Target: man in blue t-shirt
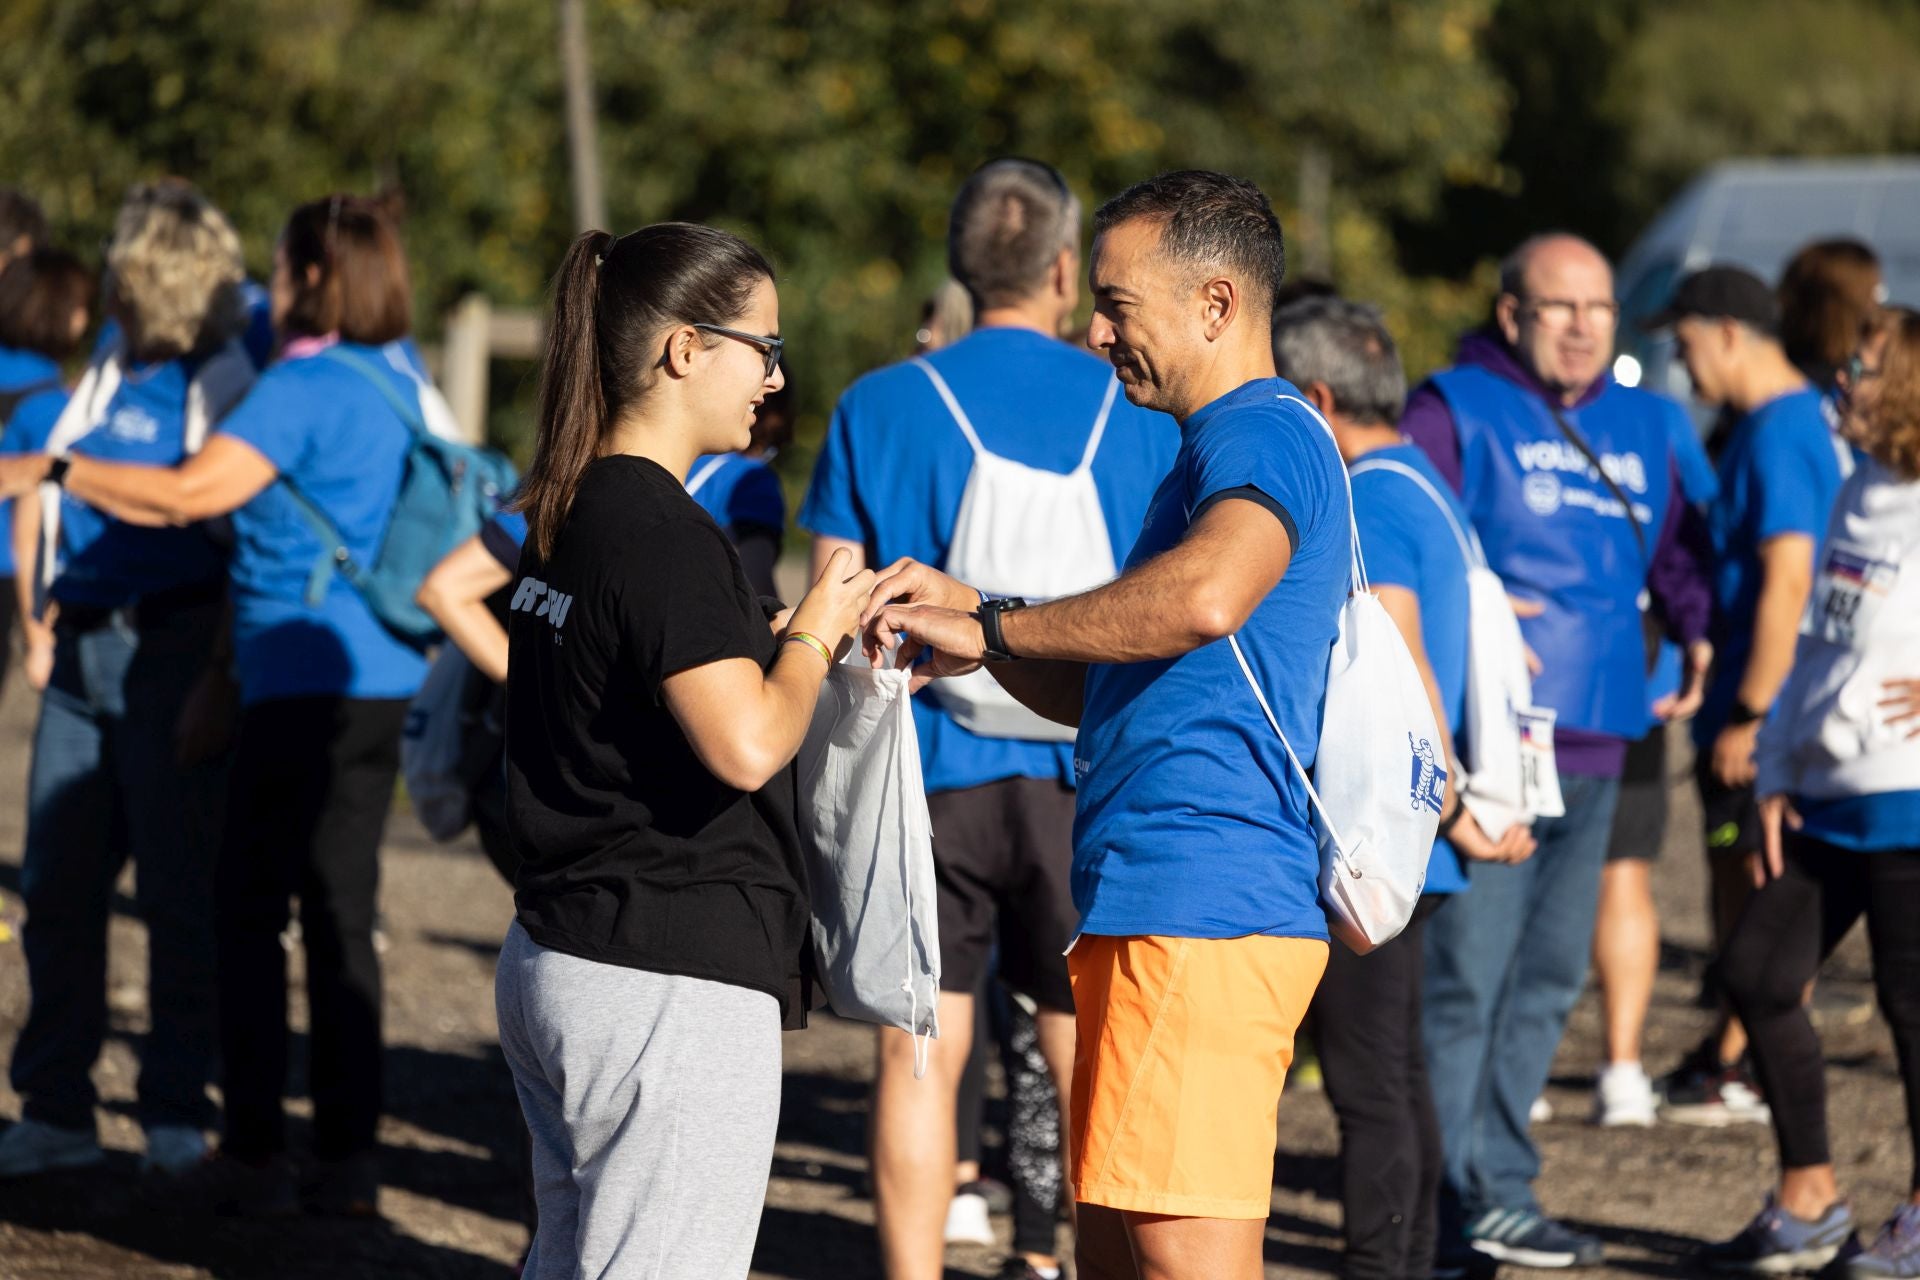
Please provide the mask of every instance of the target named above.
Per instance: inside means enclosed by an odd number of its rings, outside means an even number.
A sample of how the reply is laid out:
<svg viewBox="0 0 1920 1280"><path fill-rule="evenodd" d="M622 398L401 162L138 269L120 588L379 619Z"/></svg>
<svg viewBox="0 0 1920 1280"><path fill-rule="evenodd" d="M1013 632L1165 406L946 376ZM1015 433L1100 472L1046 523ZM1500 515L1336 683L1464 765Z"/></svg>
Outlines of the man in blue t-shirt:
<svg viewBox="0 0 1920 1280"><path fill-rule="evenodd" d="M1431 1275L1437 1237L1436 1198L1441 1172L1440 1138L1419 1031L1425 922L1469 883L1460 859L1513 864L1530 856L1534 844L1528 828L1515 823L1496 842L1486 836L1453 787L1462 770L1449 766L1442 816L1420 903L1404 932L1363 957L1334 947L1312 1009L1312 1030L1340 1128L1346 1274L1407 1277ZM1468 570L1475 562L1464 511L1426 457L1396 426L1405 400L1405 380L1395 344L1376 308L1335 297L1295 301L1274 316L1275 365L1327 419L1351 475L1354 517L1370 584L1405 639L1429 692L1449 762L1456 758L1452 741L1464 715L1469 645Z"/></svg>
<svg viewBox="0 0 1920 1280"><path fill-rule="evenodd" d="M1260 693L1307 768L1318 740L1329 658L1350 583L1351 520L1342 463L1326 425L1274 371L1269 322L1284 263L1280 228L1263 193L1245 180L1189 170L1132 186L1099 210L1090 279L1096 305L1088 343L1108 356L1131 403L1169 413L1180 423L1180 450L1154 495L1124 573L1112 583L1046 603L990 598L922 564L897 565L876 588L872 642L933 651L923 675L952 678L982 665L1030 710L1079 729L1073 760L1079 781L1072 882L1081 930L1068 956L1077 1021L1071 1141L1080 1274L1194 1277L1257 1273L1270 1201L1276 1110L1296 1031L1326 964L1328 928L1317 895L1319 861L1305 787L1263 711Z"/></svg>
<svg viewBox="0 0 1920 1280"><path fill-rule="evenodd" d="M1746 860L1761 850L1761 830L1753 792L1757 735L1792 667L1818 552L1842 478L1843 451L1823 412L1821 392L1790 362L1778 338L1779 310L1776 295L1756 275L1735 266L1711 266L1682 280L1671 303L1649 324L1671 329L1699 400L1733 416L1718 463L1718 494L1707 510L1714 555L1712 639L1716 660L1702 706L1692 725L1707 847L1712 864L1715 935L1723 943L1752 889ZM1670 1078L1664 1113L1673 1120L1717 1126L1733 1122L1765 1123L1768 1113L1746 1057L1746 1035L1736 1020L1724 1013L1719 1025Z"/></svg>
<svg viewBox="0 0 1920 1280"><path fill-rule="evenodd" d="M798 522L813 532L815 575L839 547L876 568L906 557L936 565L997 560L1006 577L996 589L1042 595L1096 561L1107 566L1083 586L1107 577L1127 555L1147 505L1178 444L1175 423L1120 398L1111 368L1056 337L1076 306L1081 209L1058 172L1030 160L990 162L968 180L955 200L949 237L950 271L974 296L978 327L968 336L926 357L872 372L845 391L837 409ZM889 1277L936 1280L942 1270L944 1213L954 1192L956 1099L974 1025L973 998L997 947L999 977L1037 1004L1040 1042L1063 1096L1073 1052L1072 992L1063 953L1077 922L1069 887L1074 805L1072 752L1061 733L1012 705L993 706L999 688L984 675L964 699L924 690L913 702L935 842L941 957L940 1026L926 1080L915 1080L912 1037L882 1030L874 1118L874 1174L882 1252ZM1008 474L1039 501L1008 504ZM1033 1249L1027 1260L1044 1271L1054 1265L1050 1250Z"/></svg>

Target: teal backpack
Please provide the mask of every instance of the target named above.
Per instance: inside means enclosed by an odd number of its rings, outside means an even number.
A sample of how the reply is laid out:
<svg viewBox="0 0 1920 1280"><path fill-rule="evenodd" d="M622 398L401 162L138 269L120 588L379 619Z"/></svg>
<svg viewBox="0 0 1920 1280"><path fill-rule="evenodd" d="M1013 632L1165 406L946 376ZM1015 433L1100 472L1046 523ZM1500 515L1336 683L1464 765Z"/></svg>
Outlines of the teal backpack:
<svg viewBox="0 0 1920 1280"><path fill-rule="evenodd" d="M318 354L365 377L404 421L413 437L403 465L402 479L378 552L370 565L355 560L329 516L283 474L280 480L325 548L310 573L305 598L309 607L319 607L336 573L353 586L382 624L403 641L422 649L442 638L439 626L414 600L425 576L453 549L477 533L513 491L518 476L511 462L498 452L437 437L426 426L414 389L395 386L396 375L357 353L334 345Z"/></svg>

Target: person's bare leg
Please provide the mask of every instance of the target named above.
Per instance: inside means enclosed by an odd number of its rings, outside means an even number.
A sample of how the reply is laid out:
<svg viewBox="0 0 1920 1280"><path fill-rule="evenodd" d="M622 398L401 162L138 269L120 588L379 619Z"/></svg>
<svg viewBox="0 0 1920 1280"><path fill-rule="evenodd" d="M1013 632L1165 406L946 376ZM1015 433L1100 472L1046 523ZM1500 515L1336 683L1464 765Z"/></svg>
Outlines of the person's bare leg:
<svg viewBox="0 0 1920 1280"><path fill-rule="evenodd" d="M1070 1134L1069 1115L1072 1072L1076 1030L1074 1014L1042 1008L1034 1013L1038 1045L1056 1090L1059 1114L1060 1156L1062 1167L1063 1186L1071 1186ZM1056 1267L1059 1263L1058 1257L1051 1254L1026 1253L1021 1255L1030 1263L1043 1268Z"/></svg>
<svg viewBox="0 0 1920 1280"><path fill-rule="evenodd" d="M872 1163L877 1226L884 1271L889 1280L941 1280L944 1258L944 1223L953 1192L956 1161L955 1111L960 1079L970 1051L973 1027L973 998L970 994L943 992L939 998L940 1037L929 1042L926 1077L915 1080L915 1038L893 1028L882 1028L877 1035L877 1070L871 1117Z"/></svg>
<svg viewBox="0 0 1920 1280"><path fill-rule="evenodd" d="M1265 1219L1221 1219L1173 1216L1128 1212L1122 1214L1132 1246L1138 1280L1262 1280L1264 1273L1263 1246Z"/></svg>
<svg viewBox="0 0 1920 1280"><path fill-rule="evenodd" d="M1833 1165L1829 1163L1783 1170L1777 1201L1789 1213L1804 1220L1817 1220L1840 1198Z"/></svg>
<svg viewBox="0 0 1920 1280"><path fill-rule="evenodd" d="M1609 1064L1640 1062L1642 1036L1656 978L1659 955L1658 919L1650 882L1651 862L1627 857L1605 864L1594 941L1594 964L1602 995L1605 1061Z"/></svg>
<svg viewBox="0 0 1920 1280"><path fill-rule="evenodd" d="M1075 1244L1076 1280L1139 1280L1124 1216L1119 1210L1080 1202L1075 1204L1076 1237Z"/></svg>

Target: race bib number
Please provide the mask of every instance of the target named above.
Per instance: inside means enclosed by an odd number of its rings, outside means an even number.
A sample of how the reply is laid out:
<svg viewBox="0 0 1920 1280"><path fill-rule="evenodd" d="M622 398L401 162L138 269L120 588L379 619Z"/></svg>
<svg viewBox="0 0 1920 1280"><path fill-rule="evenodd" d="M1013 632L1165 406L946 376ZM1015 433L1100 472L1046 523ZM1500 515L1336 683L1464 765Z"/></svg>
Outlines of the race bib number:
<svg viewBox="0 0 1920 1280"><path fill-rule="evenodd" d="M1895 550L1870 551L1856 544L1837 541L1829 545L1813 592L1808 620L1808 631L1828 642L1850 648L1859 648L1870 634L1876 617L1892 592L1899 573L1899 557Z"/></svg>

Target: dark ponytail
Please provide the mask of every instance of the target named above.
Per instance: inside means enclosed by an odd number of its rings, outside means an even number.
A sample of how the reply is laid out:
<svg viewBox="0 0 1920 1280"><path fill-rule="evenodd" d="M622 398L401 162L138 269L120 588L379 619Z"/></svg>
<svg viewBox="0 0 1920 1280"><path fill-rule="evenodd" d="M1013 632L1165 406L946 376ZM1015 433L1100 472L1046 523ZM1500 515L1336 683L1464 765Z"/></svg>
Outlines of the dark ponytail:
<svg viewBox="0 0 1920 1280"><path fill-rule="evenodd" d="M529 539L542 560L549 557L585 469L606 450L613 428L652 386L658 363L655 341L671 325L699 323L727 326L744 314L761 279L773 279L772 267L758 250L734 235L697 224L661 222L617 238L604 231L586 231L574 241L554 281L542 374L535 452L516 505L528 518Z"/></svg>

